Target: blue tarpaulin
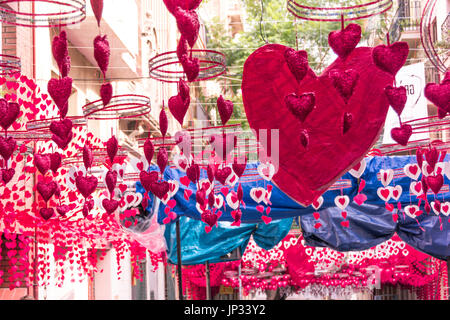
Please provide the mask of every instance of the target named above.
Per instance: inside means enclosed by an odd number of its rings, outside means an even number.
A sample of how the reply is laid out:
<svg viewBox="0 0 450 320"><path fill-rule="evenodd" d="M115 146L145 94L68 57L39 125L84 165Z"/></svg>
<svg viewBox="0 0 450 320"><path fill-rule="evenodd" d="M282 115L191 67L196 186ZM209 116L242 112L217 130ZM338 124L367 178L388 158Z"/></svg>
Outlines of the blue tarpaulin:
<svg viewBox="0 0 450 320"><path fill-rule="evenodd" d="M438 258L445 259L450 256L450 233L449 218L441 214L441 219L431 211L429 215L425 213L419 216L417 220L407 216L401 211L393 210L400 216L396 223L392 217L393 213L385 209L385 202L378 197L377 190L382 184L377 175L381 169L395 169L394 178L390 185L400 185L403 191L399 201L389 200L397 209L397 202L401 203L402 207L411 204L417 204L418 200L416 196L409 193L410 184L413 180L403 174L403 168L408 164L416 163L416 156L392 156L366 158L366 169L361 177L367 182L363 192L368 198L362 206L351 201L346 210L348 215L349 227L343 227L340 223L344 220L341 214L341 210L335 206L334 200L336 196L341 195L341 190L328 191L323 195L324 201L322 207L318 210L320 217L318 221L312 216L315 211L311 206L306 208L296 202L289 197L276 186L272 184L271 209L270 216L273 220L267 227L279 220L296 217L300 217L302 230L307 244L315 246L326 246L339 251L357 251L367 249L388 240L395 232L407 243L415 248ZM261 221L261 213L256 210L257 203L252 200L249 194L252 187L266 187L269 183L261 179L253 182L243 182L245 208L242 215L242 223L265 225ZM202 219L195 206L195 197L196 187L191 183L188 187L194 192L187 202L184 197L185 186L180 183L180 189L174 197L178 204L174 209L178 216L184 216L197 220ZM239 240L239 232L249 232L235 227L214 228L210 235L204 235L204 222L198 221L199 236L215 237L222 240L221 232L229 234L226 238L239 244L233 248L247 243L243 240ZM342 191L344 195L348 195L352 199L357 194L358 180L347 172L341 179L349 181L351 186ZM165 172L165 180L178 180L186 174L180 170L169 168ZM449 180L445 175L443 189L448 191L436 196L441 201L450 200L450 194L448 190ZM221 216L220 221L233 221L229 206ZM161 224L166 215L163 204L158 211L158 220ZM254 163L248 163L246 171L255 171L258 164ZM429 201L434 201L435 195L428 194ZM138 181L137 191L144 192ZM175 227L169 226L167 232L172 233ZM206 179L206 171L202 170L201 177ZM321 222L321 227L316 230L315 226L317 222ZM216 259L219 255L211 255L212 259ZM236 229L236 235L229 229ZM420 206L423 211L424 200ZM264 228L260 230L270 230Z"/></svg>

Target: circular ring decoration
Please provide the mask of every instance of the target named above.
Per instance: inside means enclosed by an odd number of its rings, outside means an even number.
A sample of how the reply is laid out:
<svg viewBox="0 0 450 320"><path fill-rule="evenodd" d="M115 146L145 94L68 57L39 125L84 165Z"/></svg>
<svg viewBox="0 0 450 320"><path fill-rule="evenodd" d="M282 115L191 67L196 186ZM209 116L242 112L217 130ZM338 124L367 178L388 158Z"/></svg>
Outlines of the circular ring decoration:
<svg viewBox="0 0 450 320"><path fill-rule="evenodd" d="M45 133L50 132L50 126L53 121L59 121L60 119L59 117L56 117L52 118L36 120L29 121L26 126L27 127L27 131L32 132L43 132ZM79 127L83 127L87 126L87 122L85 118L82 116L69 116L65 119L70 119L72 122L73 128ZM35 133L32 134L35 135Z"/></svg>
<svg viewBox="0 0 450 320"><path fill-rule="evenodd" d="M8 130L7 132L7 136L13 138L18 141L25 141L23 142L32 141L45 141L50 140L52 136L50 133L40 132L33 132L22 130L12 131ZM0 131L2 135L4 134L4 130Z"/></svg>
<svg viewBox="0 0 450 320"><path fill-rule="evenodd" d="M164 82L171 83L177 83L181 78L185 78L185 74L182 68L179 60L176 51L170 51L158 55L149 60L149 74L151 78ZM191 50L192 58L196 58L199 59L200 67L199 76L192 82L197 82L212 79L218 77L226 72L226 59L224 54L217 51L193 49Z"/></svg>
<svg viewBox="0 0 450 320"><path fill-rule="evenodd" d="M447 72L447 68L438 53L433 43L433 38L431 32L431 27L433 20L434 16L433 15L434 9L437 3L437 0L428 0L424 8L421 19L420 26L420 34L422 45L427 56L429 60L437 69L443 73Z"/></svg>
<svg viewBox="0 0 450 320"><path fill-rule="evenodd" d="M108 105L104 106L101 99L94 101L83 106L83 113L86 119L95 120L114 120L139 117L150 113L151 109L151 99L142 95L129 95L121 95L113 96Z"/></svg>
<svg viewBox="0 0 450 320"><path fill-rule="evenodd" d="M86 18L86 7L85 0L4 0L0 0L0 21L7 24L26 27L59 27L77 24L85 20ZM20 8L22 3L29 3L29 7L31 7L31 12L22 11ZM18 6L17 10L11 8L10 6ZM36 10L41 8L46 8L42 10Z"/></svg>
<svg viewBox="0 0 450 320"><path fill-rule="evenodd" d="M349 21L367 18L383 13L392 8L393 4L392 0L373 0L369 2L357 5L333 7L315 7L303 5L300 0L287 0L287 8L295 17L306 20L315 21L341 21L341 17L344 16L344 21ZM338 4L342 4L342 1L337 1Z"/></svg>
<svg viewBox="0 0 450 320"><path fill-rule="evenodd" d="M20 73L21 71L21 63L20 58L16 56L0 54L0 76L7 76L16 73Z"/></svg>
<svg viewBox="0 0 450 320"><path fill-rule="evenodd" d="M100 167L105 164L105 160L108 156L106 148L96 148L98 147L92 149L93 159L92 167ZM79 152L69 157L64 157L61 163L65 166L74 165L78 165L83 164L83 151L79 151ZM123 161L127 158L128 154L123 148L119 147L117 154L115 158L119 162Z"/></svg>

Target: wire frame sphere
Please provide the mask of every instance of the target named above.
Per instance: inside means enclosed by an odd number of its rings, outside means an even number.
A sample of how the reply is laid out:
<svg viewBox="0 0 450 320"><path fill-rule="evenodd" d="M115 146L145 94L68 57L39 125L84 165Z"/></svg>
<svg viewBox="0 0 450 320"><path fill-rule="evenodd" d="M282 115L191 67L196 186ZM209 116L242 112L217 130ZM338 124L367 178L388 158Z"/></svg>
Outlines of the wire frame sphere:
<svg viewBox="0 0 450 320"><path fill-rule="evenodd" d="M86 119L95 120L115 120L139 117L150 113L151 109L151 102L150 98L142 95L134 95L131 94L127 95L119 95L113 96L110 102L105 107L101 99L94 101L83 106L83 113Z"/></svg>
<svg viewBox="0 0 450 320"><path fill-rule="evenodd" d="M21 72L21 63L20 58L16 56L0 54L0 76L8 76L12 74L19 73Z"/></svg>
<svg viewBox="0 0 450 320"><path fill-rule="evenodd" d="M335 1L340 6L332 7L323 7L306 5L302 4L304 2L300 0L287 0L287 7L288 11L298 18L313 21L341 21L342 15L346 21L358 20L371 17L385 12L392 8L393 4L392 0L374 0L357 5L341 6L347 2L345 1Z"/></svg>
<svg viewBox="0 0 450 320"><path fill-rule="evenodd" d="M149 76L156 80L168 83L177 83L181 78L185 78L185 73L179 60L176 51L170 51L158 55L149 60ZM218 77L226 72L226 59L224 54L213 50L208 50L192 49L192 58L198 58L200 65L199 76L192 82L197 82L212 79Z"/></svg>
<svg viewBox="0 0 450 320"><path fill-rule="evenodd" d="M86 19L86 7L85 0L4 0L0 0L0 21L7 24L26 27L58 27L72 25L80 23Z"/></svg>

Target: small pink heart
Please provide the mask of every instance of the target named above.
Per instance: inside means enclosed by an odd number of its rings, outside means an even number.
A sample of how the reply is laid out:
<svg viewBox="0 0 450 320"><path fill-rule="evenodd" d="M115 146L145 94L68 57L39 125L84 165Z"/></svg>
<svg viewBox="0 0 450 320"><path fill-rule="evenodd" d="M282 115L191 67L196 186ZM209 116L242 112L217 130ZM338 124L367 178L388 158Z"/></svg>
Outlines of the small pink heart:
<svg viewBox="0 0 450 320"><path fill-rule="evenodd" d="M272 220L273 219L267 216L263 215L261 218L265 224L269 224Z"/></svg>

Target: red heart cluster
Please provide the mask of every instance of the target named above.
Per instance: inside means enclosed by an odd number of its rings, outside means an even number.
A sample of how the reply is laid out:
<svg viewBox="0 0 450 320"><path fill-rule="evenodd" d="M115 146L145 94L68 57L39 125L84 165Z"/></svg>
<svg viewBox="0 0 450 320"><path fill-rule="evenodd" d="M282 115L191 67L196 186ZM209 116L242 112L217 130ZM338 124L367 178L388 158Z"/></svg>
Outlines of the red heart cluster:
<svg viewBox="0 0 450 320"><path fill-rule="evenodd" d="M200 64L198 58L193 58L192 55L188 55L188 45L192 48L195 44L198 38L200 26L199 18L195 10L200 4L202 0L163 0L167 8L175 17L179 31L180 31L181 35L177 49L177 55L185 73L188 81L194 81L198 76L200 69Z"/></svg>
<svg viewBox="0 0 450 320"><path fill-rule="evenodd" d="M67 36L66 31L62 30L59 35L54 37L52 43L52 50L53 56L56 61L62 78L66 78L70 70L71 60L68 51L68 47Z"/></svg>
<svg viewBox="0 0 450 320"><path fill-rule="evenodd" d="M444 78L440 84L432 83L428 83L425 88L425 97L430 101L437 107L438 107L440 119L441 118L445 117L446 114L450 112L450 71L447 71Z"/></svg>

